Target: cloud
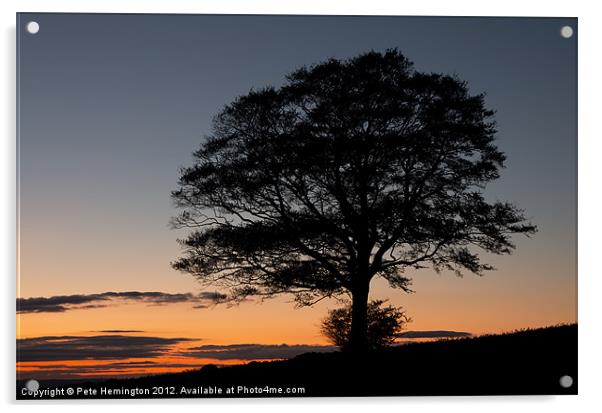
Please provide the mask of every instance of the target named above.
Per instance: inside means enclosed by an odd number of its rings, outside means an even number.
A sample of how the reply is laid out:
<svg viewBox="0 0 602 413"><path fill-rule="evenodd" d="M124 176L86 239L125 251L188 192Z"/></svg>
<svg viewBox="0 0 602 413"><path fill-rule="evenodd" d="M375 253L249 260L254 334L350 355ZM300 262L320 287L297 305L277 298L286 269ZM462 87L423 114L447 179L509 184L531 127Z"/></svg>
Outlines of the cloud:
<svg viewBox="0 0 602 413"><path fill-rule="evenodd" d="M91 332L98 333L112 333L110 334L116 333L120 333L118 334L125 333L142 333L146 331L142 330L120 330L116 329L118 330L101 330L93 331Z"/></svg>
<svg viewBox="0 0 602 413"><path fill-rule="evenodd" d="M17 361L22 362L56 361L67 360L115 360L135 358L152 358L160 356L171 350L173 346L179 343L192 340L187 338L171 338L136 336L112 335L101 335L97 336L49 336L21 339L17 339Z"/></svg>
<svg viewBox="0 0 602 413"><path fill-rule="evenodd" d="M146 303L150 305L165 305L179 303L191 303L195 304L194 308L205 308L210 305L225 301L227 297L226 295L218 292L202 292L198 294L185 293L146 292L134 291L128 291L124 292L106 292L94 294L80 294L43 297L17 298L17 314L36 313L55 313L76 310L88 309L105 307L119 304L125 302L139 302Z"/></svg>
<svg viewBox="0 0 602 413"><path fill-rule="evenodd" d="M204 300L216 302L214 301L222 301L226 299L227 297L225 294L216 291L212 292L202 292L197 295L197 297Z"/></svg>
<svg viewBox="0 0 602 413"><path fill-rule="evenodd" d="M205 345L179 350L179 344L188 342L193 346L198 339L186 338L169 338L113 334L90 336L47 336L17 340L17 360L23 369L18 368L17 374L20 379L32 378L41 379L69 379L87 377L114 377L137 376L172 371L201 368L209 362L219 366L227 364L229 360L266 360L291 358L303 353L312 352L329 352L339 350L334 346L308 345L269 345L253 344ZM83 360L96 361L96 363L83 365L77 361Z"/></svg>
<svg viewBox="0 0 602 413"><path fill-rule="evenodd" d="M408 331L400 335L400 337L407 338L446 338L469 337L473 335L468 332L463 332L440 330L436 330L432 331Z"/></svg>
<svg viewBox="0 0 602 413"><path fill-rule="evenodd" d="M284 359L291 358L303 353L312 352L328 352L337 351L339 347L333 346L309 345L288 345L284 344L276 345L248 344L234 344L230 345L205 345L191 348L177 354L189 357L202 358L208 358L222 360L230 360L234 359L251 360Z"/></svg>
<svg viewBox="0 0 602 413"><path fill-rule="evenodd" d="M102 368L104 369L109 367L118 369L121 368L125 369L135 367L147 367L162 366L163 364L154 361L146 360L144 361L127 361L111 362L95 365L83 365L85 366L66 364L32 364L31 362L27 364L28 368L45 370L50 369L55 369L60 370L65 369L75 369L80 370L80 368L93 369L97 369Z"/></svg>
<svg viewBox="0 0 602 413"><path fill-rule="evenodd" d="M17 376L19 380L34 379L40 380L47 379L51 380L64 379L70 380L79 379L102 379L120 377L130 377L145 376L151 374L159 374L171 371L181 371L201 368L206 364L198 363L162 363L150 361L123 361L125 362L105 363L90 365L46 364L34 364L28 363L27 370L17 371ZM222 366L220 363L216 366Z"/></svg>
<svg viewBox="0 0 602 413"><path fill-rule="evenodd" d="M126 361L124 362L118 362L105 364L104 366L119 367L128 368L126 367L139 366L153 366L159 364L153 361ZM103 367L101 366L91 366L94 367Z"/></svg>

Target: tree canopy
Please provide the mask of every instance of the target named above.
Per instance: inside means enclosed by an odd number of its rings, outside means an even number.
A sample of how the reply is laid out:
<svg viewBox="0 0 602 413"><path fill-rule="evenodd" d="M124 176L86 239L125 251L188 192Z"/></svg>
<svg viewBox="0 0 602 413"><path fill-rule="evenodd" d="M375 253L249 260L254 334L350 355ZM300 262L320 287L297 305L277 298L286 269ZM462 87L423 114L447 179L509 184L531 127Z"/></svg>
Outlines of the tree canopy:
<svg viewBox="0 0 602 413"><path fill-rule="evenodd" d="M254 295L271 296L282 293L294 294L299 305L310 305L320 299L348 293L353 297L357 339L365 346L366 317L369 285L374 276L382 277L394 288L410 291L410 272L424 267L480 274L493 268L481 260L480 253L509 254L514 248L512 234L532 234L536 229L511 202L488 202L483 192L487 183L498 178L506 157L495 144L494 112L485 106L483 94L471 94L467 83L454 76L416 71L410 61L396 49L383 52L369 52L347 60L332 59L291 72L282 86L252 90L224 107L214 118L212 132L194 154L194 165L182 169L178 188L171 195L181 213L172 220L175 228L192 228L181 244L184 252L172 267L193 275L203 283L224 288L234 300Z"/></svg>

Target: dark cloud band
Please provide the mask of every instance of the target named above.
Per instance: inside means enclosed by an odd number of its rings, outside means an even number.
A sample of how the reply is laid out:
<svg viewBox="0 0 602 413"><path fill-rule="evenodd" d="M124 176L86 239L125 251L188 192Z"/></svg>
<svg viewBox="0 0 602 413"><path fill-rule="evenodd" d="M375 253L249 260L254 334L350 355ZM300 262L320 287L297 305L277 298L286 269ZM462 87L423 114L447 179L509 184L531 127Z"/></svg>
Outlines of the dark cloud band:
<svg viewBox="0 0 602 413"><path fill-rule="evenodd" d="M104 368L124 368L139 365L151 365L156 363L150 360L138 361L134 359L150 359L159 357L168 353L173 356L201 359L234 360L262 360L291 358L303 353L314 352L326 352L337 351L338 347L333 346L311 345L302 344L294 345L235 344L229 345L206 345L193 347L180 351L174 350L175 346L181 343L198 341L200 339L184 338L170 338L114 334L112 335L81 336L49 336L21 339L17 339L17 362L37 362L87 360L115 360L113 364L103 364ZM59 365L49 366L56 369Z"/></svg>
<svg viewBox="0 0 602 413"><path fill-rule="evenodd" d="M17 362L24 362L90 360L121 360L135 358L151 358L158 357L171 350L173 346L179 343L193 340L188 338L170 338L139 336L111 335L100 335L98 336L49 336L21 339L17 339Z"/></svg>
<svg viewBox="0 0 602 413"><path fill-rule="evenodd" d="M218 292L202 292L198 294L186 293L147 292L133 291L127 291L125 292L106 292L94 294L81 294L43 297L17 298L17 313L21 314L32 313L53 313L62 312L79 309L87 309L111 306L126 301L142 302L152 305L165 305L177 303L190 303L194 304L194 308L204 308L209 305L218 303L226 300L227 296Z"/></svg>

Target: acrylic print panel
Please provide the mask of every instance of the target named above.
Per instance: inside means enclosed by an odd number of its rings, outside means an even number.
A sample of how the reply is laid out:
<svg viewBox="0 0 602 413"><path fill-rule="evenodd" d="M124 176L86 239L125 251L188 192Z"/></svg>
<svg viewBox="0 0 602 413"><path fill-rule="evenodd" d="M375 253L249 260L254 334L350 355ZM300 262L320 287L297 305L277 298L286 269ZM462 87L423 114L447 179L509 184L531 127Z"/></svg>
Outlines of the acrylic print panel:
<svg viewBox="0 0 602 413"><path fill-rule="evenodd" d="M576 85L577 21L573 18L506 18L53 14L18 14L19 266L17 304L17 399L264 397L556 394L577 394L576 233Z"/></svg>

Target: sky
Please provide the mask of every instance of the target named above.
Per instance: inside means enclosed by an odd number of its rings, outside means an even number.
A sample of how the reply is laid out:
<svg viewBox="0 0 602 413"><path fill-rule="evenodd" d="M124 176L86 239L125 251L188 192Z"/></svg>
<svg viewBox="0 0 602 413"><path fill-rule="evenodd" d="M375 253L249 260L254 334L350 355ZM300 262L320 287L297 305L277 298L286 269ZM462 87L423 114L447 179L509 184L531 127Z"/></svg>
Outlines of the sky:
<svg viewBox="0 0 602 413"><path fill-rule="evenodd" d="M169 195L176 187L180 167L191 165L192 155L210 131L212 117L227 103L254 88L282 84L284 76L300 66L314 64L331 57L345 59L367 51L398 48L422 71L454 74L467 81L472 93L486 93L486 105L495 111L499 131L496 142L509 159L500 179L487 188L488 197L517 203L540 229L531 239L516 238L517 250L512 256L485 256L497 269L481 277L468 274L463 277L423 270L412 273L414 295L392 290L381 280L373 280L371 296L404 307L413 320L408 328L417 331L441 330L481 334L576 321L577 37L576 18L501 18L141 15L27 14L18 15L18 114L19 216L18 299L30 309L18 315L19 370L34 377L128 374L180 370L190 365L239 363L246 360L280 358L328 345L318 331L321 318L340 303L326 300L311 308L295 309L290 296L263 302L246 302L237 307L214 306L210 290L202 290L193 278L170 268L180 251L176 240L186 233L169 228L169 219L176 214ZM39 33L27 34L25 26L28 21L39 22ZM564 25L572 25L575 35L568 39L559 34ZM97 354L108 341L117 353Z"/></svg>

